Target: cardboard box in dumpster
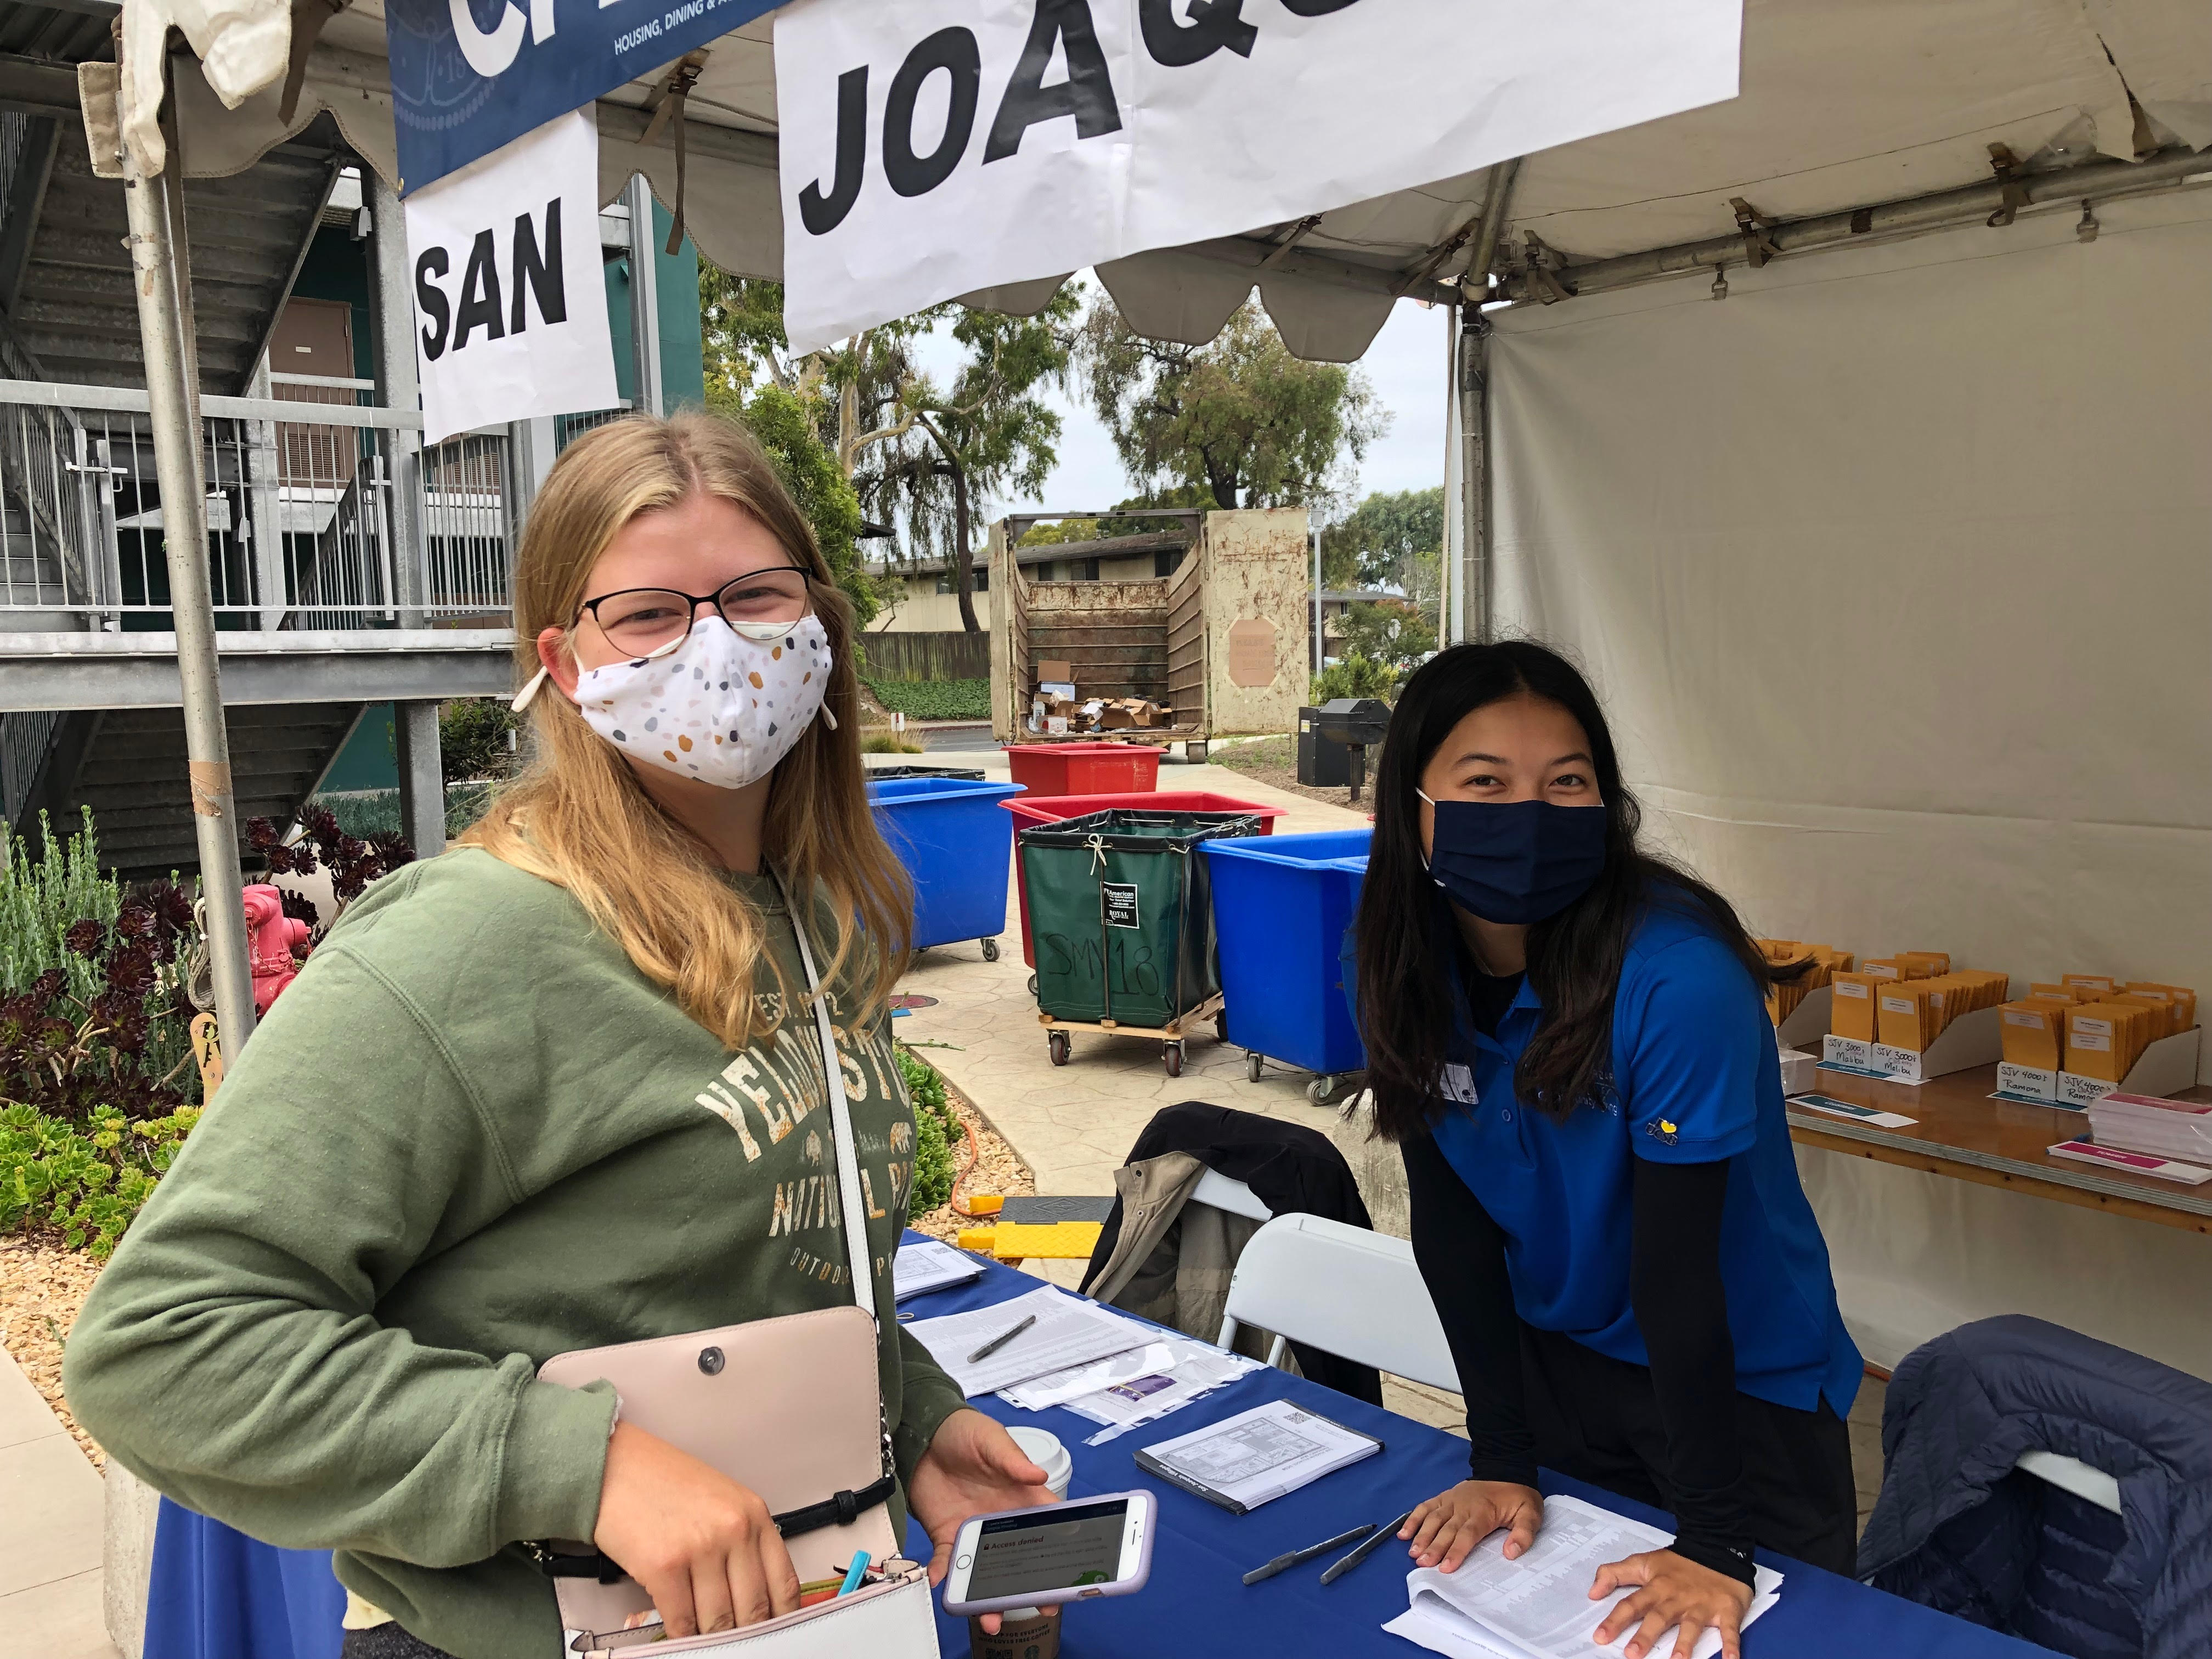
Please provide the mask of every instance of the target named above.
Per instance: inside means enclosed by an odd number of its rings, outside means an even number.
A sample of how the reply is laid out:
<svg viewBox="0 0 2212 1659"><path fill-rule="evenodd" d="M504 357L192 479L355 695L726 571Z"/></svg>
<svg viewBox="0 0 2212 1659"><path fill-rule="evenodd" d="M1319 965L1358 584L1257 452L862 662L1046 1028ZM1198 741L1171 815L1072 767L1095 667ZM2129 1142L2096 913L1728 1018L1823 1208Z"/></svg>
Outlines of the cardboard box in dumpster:
<svg viewBox="0 0 2212 1659"><path fill-rule="evenodd" d="M1049 699L1054 698L1072 703L1077 697L1076 684L1071 680L1062 681L1041 681L1037 688L1037 696Z"/></svg>
<svg viewBox="0 0 2212 1659"><path fill-rule="evenodd" d="M1065 684L1073 682L1074 677L1071 662L1065 659L1040 659L1034 664L1035 677L1040 684L1051 683Z"/></svg>

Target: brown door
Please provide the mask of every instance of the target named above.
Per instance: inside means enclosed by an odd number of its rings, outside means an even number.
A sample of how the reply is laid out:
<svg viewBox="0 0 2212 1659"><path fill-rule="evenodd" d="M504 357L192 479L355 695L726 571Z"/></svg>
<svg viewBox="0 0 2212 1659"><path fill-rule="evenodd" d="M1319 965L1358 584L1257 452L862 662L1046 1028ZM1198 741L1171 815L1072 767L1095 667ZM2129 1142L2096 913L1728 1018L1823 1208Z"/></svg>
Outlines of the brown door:
<svg viewBox="0 0 2212 1659"><path fill-rule="evenodd" d="M350 380L356 374L351 306L347 302L295 298L287 303L278 320L270 353L270 373ZM286 424L279 428L283 456L282 483L288 485L341 490L353 477L359 445L353 428ZM335 387L293 386L272 383L273 396L281 400L353 405L360 400L355 391Z"/></svg>

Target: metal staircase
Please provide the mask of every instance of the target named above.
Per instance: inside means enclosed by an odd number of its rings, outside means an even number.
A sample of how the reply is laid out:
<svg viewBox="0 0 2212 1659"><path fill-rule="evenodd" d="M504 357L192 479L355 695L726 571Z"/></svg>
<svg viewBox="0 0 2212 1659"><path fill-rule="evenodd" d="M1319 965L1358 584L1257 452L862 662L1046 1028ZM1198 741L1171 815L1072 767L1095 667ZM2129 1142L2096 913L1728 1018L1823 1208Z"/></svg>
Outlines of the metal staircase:
<svg viewBox="0 0 2212 1659"><path fill-rule="evenodd" d="M149 879L198 866L181 711L175 708L73 711L56 719L43 766L19 811L18 832L35 840L41 810L58 832L75 829L85 807L92 810L103 860L126 879ZM261 816L287 823L309 797L353 731L364 708L362 703L332 702L240 706L227 710L235 799L241 820Z"/></svg>

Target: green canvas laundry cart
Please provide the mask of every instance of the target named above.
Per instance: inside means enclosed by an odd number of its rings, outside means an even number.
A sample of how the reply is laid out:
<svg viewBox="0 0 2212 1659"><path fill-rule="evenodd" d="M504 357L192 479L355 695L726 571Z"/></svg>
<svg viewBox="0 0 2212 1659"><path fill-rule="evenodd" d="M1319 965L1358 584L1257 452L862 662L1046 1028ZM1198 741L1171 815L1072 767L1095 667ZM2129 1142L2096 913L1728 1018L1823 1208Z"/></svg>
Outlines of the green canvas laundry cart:
<svg viewBox="0 0 2212 1659"><path fill-rule="evenodd" d="M1076 1030L1158 1039L1168 1075L1181 1075L1188 1036L1210 1019L1220 1036L1224 1018L1207 866L1196 850L1210 841L1260 836L1267 825L1263 817L1244 813L1114 809L1024 830L1018 861L1034 936L1039 1013L1054 1065L1068 1064Z"/></svg>

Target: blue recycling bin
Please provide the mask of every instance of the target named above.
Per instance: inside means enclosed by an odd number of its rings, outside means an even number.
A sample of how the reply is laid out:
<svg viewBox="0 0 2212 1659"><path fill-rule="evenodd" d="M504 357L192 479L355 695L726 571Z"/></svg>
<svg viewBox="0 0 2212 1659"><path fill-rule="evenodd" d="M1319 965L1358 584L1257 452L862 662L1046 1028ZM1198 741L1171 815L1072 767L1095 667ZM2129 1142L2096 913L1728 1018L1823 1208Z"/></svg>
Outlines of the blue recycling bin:
<svg viewBox="0 0 2212 1659"><path fill-rule="evenodd" d="M1316 1073L1308 1093L1316 1103L1327 1100L1346 1074L1364 1069L1365 1054L1345 994L1340 954L1344 933L1354 918L1372 832L1364 830L1208 842L1202 852L1208 858L1228 1041L1248 1049L1248 1074L1257 1082L1265 1060L1286 1063Z"/></svg>
<svg viewBox="0 0 2212 1659"><path fill-rule="evenodd" d="M870 781L868 793L879 830L908 872L915 889L916 913L914 945L916 949L970 939L980 940L986 961L998 958L997 936L1006 926L1012 831L1012 819L999 803L1024 792L1021 786L922 775Z"/></svg>

